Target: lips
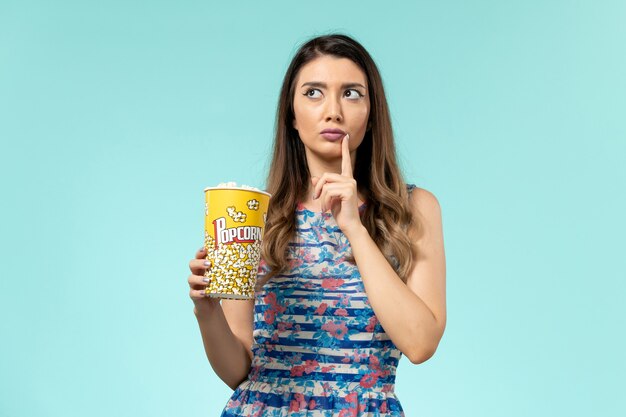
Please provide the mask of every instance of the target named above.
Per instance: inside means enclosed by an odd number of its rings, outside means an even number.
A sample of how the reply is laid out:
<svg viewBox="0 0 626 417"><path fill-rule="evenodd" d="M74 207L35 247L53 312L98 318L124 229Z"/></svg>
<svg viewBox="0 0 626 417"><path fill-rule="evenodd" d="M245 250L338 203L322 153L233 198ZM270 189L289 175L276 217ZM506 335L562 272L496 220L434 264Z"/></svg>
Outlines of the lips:
<svg viewBox="0 0 626 417"><path fill-rule="evenodd" d="M327 133L323 133L321 136L327 139L332 141L336 141L343 137L344 135L345 134Z"/></svg>
<svg viewBox="0 0 626 417"><path fill-rule="evenodd" d="M345 134L345 132L343 130L335 128L329 128L325 129L320 132L321 134L328 133L341 134Z"/></svg>
<svg viewBox="0 0 626 417"><path fill-rule="evenodd" d="M320 132L321 136L327 139L327 140L336 141L340 139L346 134L343 130L334 128L328 128L330 129L325 129Z"/></svg>

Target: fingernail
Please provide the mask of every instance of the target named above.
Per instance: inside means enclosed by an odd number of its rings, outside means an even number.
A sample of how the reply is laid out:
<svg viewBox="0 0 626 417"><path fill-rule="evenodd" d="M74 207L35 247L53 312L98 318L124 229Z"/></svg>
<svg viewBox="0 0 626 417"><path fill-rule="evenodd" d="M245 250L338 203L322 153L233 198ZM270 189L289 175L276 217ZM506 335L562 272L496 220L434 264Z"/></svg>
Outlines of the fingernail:
<svg viewBox="0 0 626 417"><path fill-rule="evenodd" d="M203 278L203 281L208 283L210 280L209 278Z"/></svg>
<svg viewBox="0 0 626 417"><path fill-rule="evenodd" d="M211 266L211 262L209 261L204 261L204 266Z"/></svg>
<svg viewBox="0 0 626 417"><path fill-rule="evenodd" d="M205 250L204 246L203 248L202 246L199 250L199 252L201 252Z"/></svg>

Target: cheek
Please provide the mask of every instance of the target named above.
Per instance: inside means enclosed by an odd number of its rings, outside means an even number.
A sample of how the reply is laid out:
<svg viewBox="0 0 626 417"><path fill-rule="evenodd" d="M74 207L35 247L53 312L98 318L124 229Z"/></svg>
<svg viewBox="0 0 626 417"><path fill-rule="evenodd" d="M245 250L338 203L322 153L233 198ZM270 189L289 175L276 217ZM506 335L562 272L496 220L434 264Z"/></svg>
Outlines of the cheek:
<svg viewBox="0 0 626 417"><path fill-rule="evenodd" d="M369 116L369 108L367 107L363 107L354 110L356 111L353 114L353 120L359 124L360 125L366 124Z"/></svg>
<svg viewBox="0 0 626 417"><path fill-rule="evenodd" d="M294 109L294 114L295 118L300 122L298 123L303 123L307 117L307 112L308 114L306 107L301 101L296 98L293 105Z"/></svg>
<svg viewBox="0 0 626 417"><path fill-rule="evenodd" d="M298 125L300 129L304 131L309 130L316 127L316 120L317 116L312 110L305 107L297 108L294 105L294 114Z"/></svg>

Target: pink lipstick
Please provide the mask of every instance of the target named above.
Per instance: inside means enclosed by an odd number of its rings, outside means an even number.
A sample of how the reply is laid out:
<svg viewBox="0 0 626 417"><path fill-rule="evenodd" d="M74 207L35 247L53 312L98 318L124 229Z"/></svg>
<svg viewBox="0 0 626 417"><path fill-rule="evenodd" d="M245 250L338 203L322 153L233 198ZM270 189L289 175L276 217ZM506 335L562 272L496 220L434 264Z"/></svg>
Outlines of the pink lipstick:
<svg viewBox="0 0 626 417"><path fill-rule="evenodd" d="M320 132L321 136L328 140L333 141L337 141L342 138L346 134L343 130L334 128L328 128L330 129L325 129Z"/></svg>

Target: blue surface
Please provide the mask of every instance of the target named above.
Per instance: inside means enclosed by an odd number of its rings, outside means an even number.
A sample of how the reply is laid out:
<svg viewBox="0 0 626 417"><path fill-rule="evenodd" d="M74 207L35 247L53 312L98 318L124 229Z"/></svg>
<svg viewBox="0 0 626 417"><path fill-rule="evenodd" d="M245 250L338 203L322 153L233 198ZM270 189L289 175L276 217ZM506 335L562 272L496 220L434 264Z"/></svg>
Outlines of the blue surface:
<svg viewBox="0 0 626 417"><path fill-rule="evenodd" d="M279 2L123 1L100 2L4 0L0 5L0 154L2 276L0 280L0 417L213 416L221 411L232 391L214 375L205 356L187 287L188 262L203 243L204 187L228 180L261 187L267 167L279 87L290 59L299 45L313 35L339 31L356 37L370 52L380 67L391 108L399 155L407 180L434 193L442 208L447 263L448 329L434 357L419 366L400 360L396 391L408 416L512 417L626 415L623 394L626 272L624 257L626 158L626 54L625 3L620 1L428 2L321 1L314 3Z"/></svg>

